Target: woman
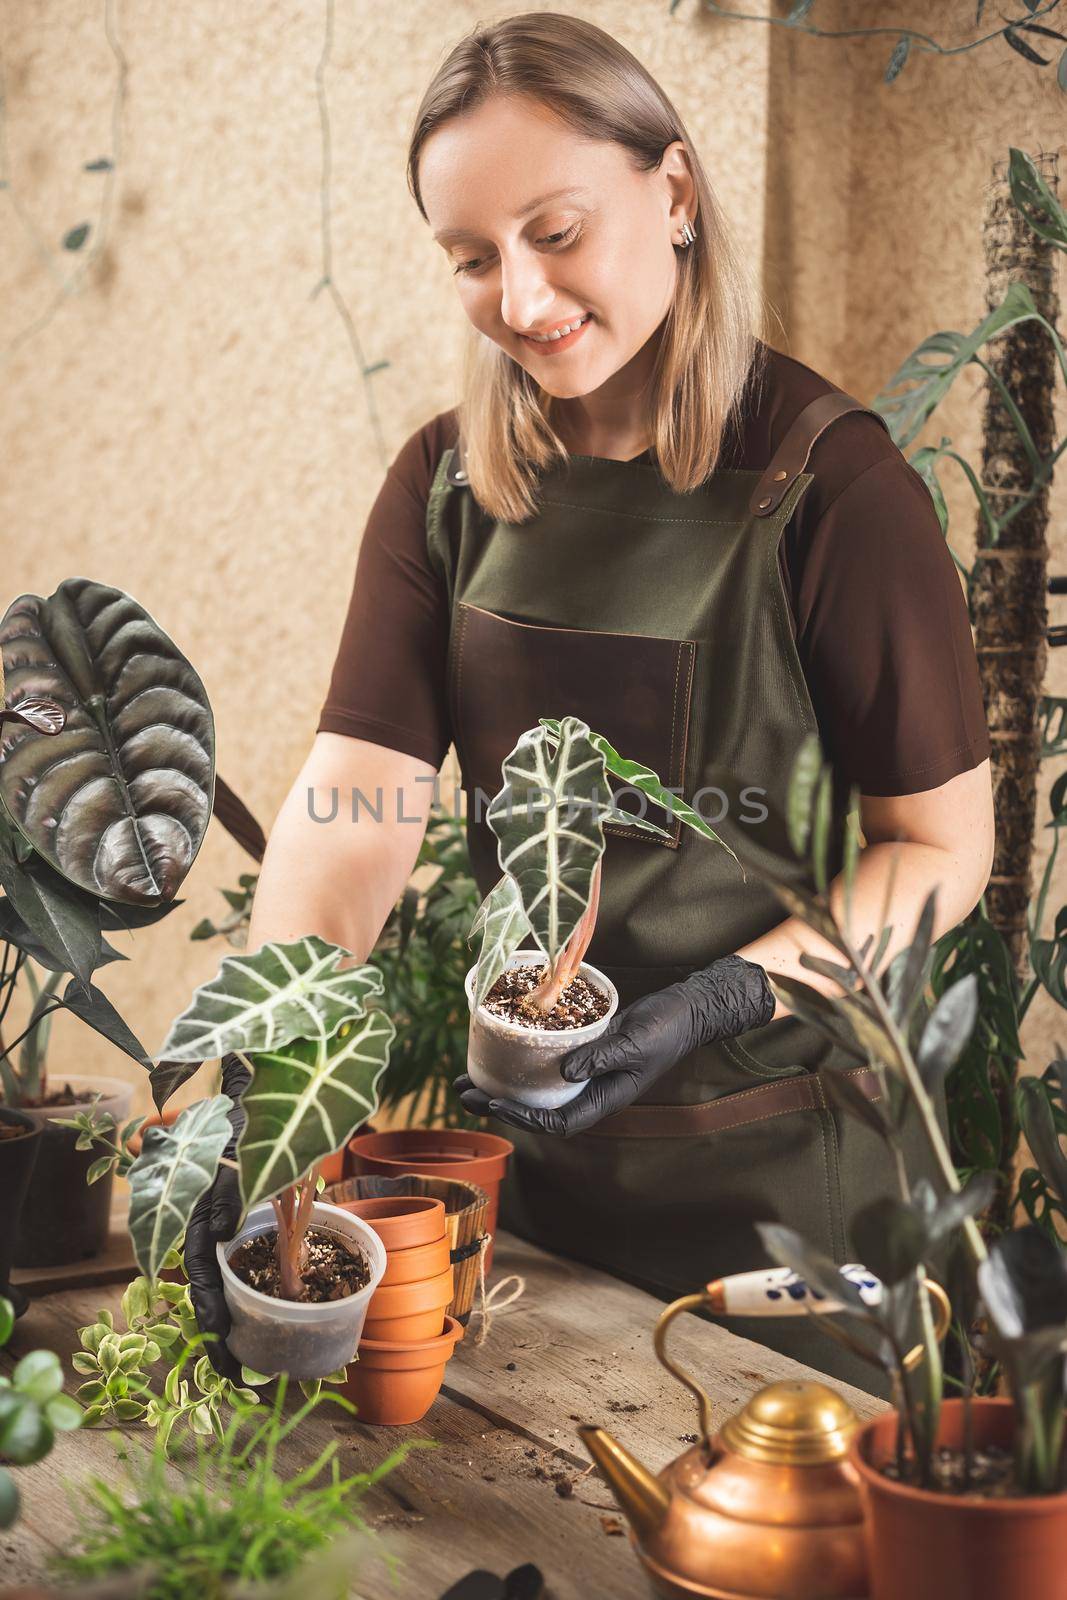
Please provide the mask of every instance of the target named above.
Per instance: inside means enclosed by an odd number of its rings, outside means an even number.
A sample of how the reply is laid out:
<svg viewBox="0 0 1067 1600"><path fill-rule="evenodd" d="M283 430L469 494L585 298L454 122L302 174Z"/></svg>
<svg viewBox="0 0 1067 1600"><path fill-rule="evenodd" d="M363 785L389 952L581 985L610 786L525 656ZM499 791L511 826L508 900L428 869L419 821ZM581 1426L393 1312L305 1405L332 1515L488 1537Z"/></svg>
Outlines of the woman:
<svg viewBox="0 0 1067 1600"><path fill-rule="evenodd" d="M886 960L910 940L925 896L938 884L937 937L977 904L993 857L989 743L966 608L928 493L875 414L757 337L758 304L691 140L662 89L622 46L585 20L541 11L477 29L441 65L417 114L408 167L413 196L451 270L473 331L460 405L413 434L390 468L365 530L348 614L314 748L272 832L253 912L249 946L314 930L366 958L407 878L424 830L430 785L454 739L463 769L472 864L483 895L499 877L495 840L469 801L499 788L501 759L538 716L576 714L688 796L721 789L725 802L708 819L751 854L782 852L781 813L792 754L817 729L836 774L835 838L850 782L860 785L863 837L851 913L857 941L881 927L895 840L901 839ZM764 1261L754 1223L778 1217L838 1260L849 1259L848 1222L860 1205L895 1186L887 1152L862 1123L833 1109L818 1071L833 1058L825 1040L774 1000L766 974L793 974L831 994L837 986L800 965L800 952L833 953L723 851L676 826L671 840L610 828L592 960L616 981L623 1007L601 1042L572 1053L567 1069L588 1086L559 1113L488 1100L463 1076L456 1086L467 1109L492 1116L516 1143L502 1219L521 1234L670 1296ZM226 1332L209 1245L236 1221L231 1181L190 1227L195 1301L202 1326ZM398 791L400 817L341 831L307 825L308 786ZM764 1321L742 1330L867 1387L873 1373L804 1321ZM925 1146L913 1128L912 1164L922 1166Z"/></svg>

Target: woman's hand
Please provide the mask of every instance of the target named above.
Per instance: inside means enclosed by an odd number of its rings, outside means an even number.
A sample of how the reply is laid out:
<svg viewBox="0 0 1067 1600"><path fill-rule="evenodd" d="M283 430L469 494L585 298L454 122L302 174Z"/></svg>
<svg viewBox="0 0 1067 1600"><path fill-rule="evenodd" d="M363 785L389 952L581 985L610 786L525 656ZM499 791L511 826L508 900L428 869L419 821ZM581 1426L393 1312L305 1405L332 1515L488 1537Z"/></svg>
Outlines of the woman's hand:
<svg viewBox="0 0 1067 1600"><path fill-rule="evenodd" d="M739 1035L769 1022L777 1006L764 968L737 955L727 955L681 981L642 998L618 1013L602 1036L565 1054L560 1061L560 1073L567 1082L586 1082L585 1090L559 1109L542 1110L488 1097L463 1074L453 1084L466 1110L475 1115L494 1115L507 1125L566 1137L582 1131L631 1104L677 1063L699 1046Z"/></svg>
<svg viewBox="0 0 1067 1600"><path fill-rule="evenodd" d="M193 1309L201 1333L217 1335L205 1341L204 1350L218 1374L240 1384L240 1366L225 1344L231 1326L215 1246L233 1237L242 1212L237 1172L231 1167L221 1165L213 1184L197 1202L185 1232L184 1261ZM222 1155L231 1161L235 1158L237 1139L244 1126L245 1114L240 1098L252 1077L236 1053L222 1058L222 1091L236 1102L228 1115L233 1131Z"/></svg>

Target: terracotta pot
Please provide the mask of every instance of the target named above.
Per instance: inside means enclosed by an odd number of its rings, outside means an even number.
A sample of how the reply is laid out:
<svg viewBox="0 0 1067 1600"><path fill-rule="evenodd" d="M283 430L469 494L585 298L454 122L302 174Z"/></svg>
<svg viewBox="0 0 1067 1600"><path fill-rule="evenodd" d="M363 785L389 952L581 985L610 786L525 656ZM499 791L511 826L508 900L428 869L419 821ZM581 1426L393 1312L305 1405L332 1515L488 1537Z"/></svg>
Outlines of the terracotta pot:
<svg viewBox="0 0 1067 1600"><path fill-rule="evenodd" d="M900 1484L884 1476L879 1467L895 1457L896 1412L889 1412L864 1425L854 1437L849 1455L860 1477L867 1524L872 1600L945 1600L957 1596L971 1600L1014 1600L1030 1595L1046 1600L1067 1600L1067 1494L999 1499L938 1493ZM1007 1399L979 1399L973 1402L974 1443L1011 1449L1015 1423L1014 1407ZM963 1438L963 1401L944 1402L937 1443L956 1448Z"/></svg>
<svg viewBox="0 0 1067 1600"><path fill-rule="evenodd" d="M453 1291L453 1268L449 1267L436 1277L377 1288L370 1304L363 1336L372 1340L398 1340L407 1342L434 1338L440 1335L445 1323L445 1309L451 1300Z"/></svg>
<svg viewBox="0 0 1067 1600"><path fill-rule="evenodd" d="M426 1414L441 1388L445 1366L465 1330L454 1318L448 1317L443 1331L437 1337L415 1341L393 1341L361 1340L356 1361L348 1365L346 1380L340 1391L356 1405L360 1421L372 1424L398 1426L417 1422Z"/></svg>
<svg viewBox="0 0 1067 1600"><path fill-rule="evenodd" d="M399 1196L359 1200L337 1201L341 1208L350 1211L369 1223L382 1240L387 1252L410 1249L435 1242L446 1237L445 1207L441 1200L423 1196Z"/></svg>
<svg viewBox="0 0 1067 1600"><path fill-rule="evenodd" d="M460 1179L479 1186L486 1191L489 1201L487 1228L494 1236L497 1228L499 1190L513 1146L509 1140L489 1132L440 1129L406 1129L354 1136L349 1145L351 1171L357 1174L372 1173L390 1176L412 1173L435 1177ZM493 1248L490 1243L486 1258L486 1273L491 1267Z"/></svg>
<svg viewBox="0 0 1067 1600"><path fill-rule="evenodd" d="M387 1266L382 1282L383 1287L398 1284L408 1284L439 1277L446 1271L451 1271L450 1249L447 1237L443 1235L438 1240L406 1249L387 1252Z"/></svg>
<svg viewBox="0 0 1067 1600"><path fill-rule="evenodd" d="M171 1127L180 1115L183 1108L167 1108L161 1113L154 1111L147 1116L139 1129L131 1137L128 1142L129 1153L135 1157L140 1155L143 1142L143 1135L148 1128L158 1126Z"/></svg>
<svg viewBox="0 0 1067 1600"><path fill-rule="evenodd" d="M365 1175L349 1178L327 1189L325 1199L340 1206L364 1200L426 1198L439 1200L445 1208L445 1227L450 1246L455 1275L453 1298L446 1311L466 1326L471 1313L482 1267L481 1252L482 1241L487 1235L488 1196L483 1187L457 1179L416 1175L397 1176Z"/></svg>

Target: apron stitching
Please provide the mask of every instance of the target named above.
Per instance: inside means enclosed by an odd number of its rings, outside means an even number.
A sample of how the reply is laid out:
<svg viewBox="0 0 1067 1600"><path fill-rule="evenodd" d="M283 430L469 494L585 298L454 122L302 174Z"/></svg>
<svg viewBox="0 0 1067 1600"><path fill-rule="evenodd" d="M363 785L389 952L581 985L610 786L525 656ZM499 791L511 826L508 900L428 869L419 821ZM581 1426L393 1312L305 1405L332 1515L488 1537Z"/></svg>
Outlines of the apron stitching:
<svg viewBox="0 0 1067 1600"><path fill-rule="evenodd" d="M835 1121L827 1103L822 1083L817 1084L824 1151L824 1165L827 1193L828 1215L831 1236L834 1241L834 1252L843 1257L846 1252L846 1242L840 1208L834 1206L829 1163L827 1157L827 1138L833 1149L833 1166L837 1181L838 1200L841 1201L840 1147L838 1142Z"/></svg>
<svg viewBox="0 0 1067 1600"><path fill-rule="evenodd" d="M460 722L460 709L462 705L461 683L463 667L465 632L467 614L461 601L460 608L459 636L457 642L457 652L456 656L457 668L455 679L455 718L457 742L464 737L464 731Z"/></svg>
<svg viewBox="0 0 1067 1600"><path fill-rule="evenodd" d="M778 548L784 528L794 513L804 492L810 484L811 475L808 484L803 484L782 520L776 540L767 540L767 570L774 602L775 616L780 629L789 637L789 647L784 651L792 690L803 720L807 722L807 712L796 679L796 640L784 614L781 575L779 564ZM810 692L805 684L805 689L810 700Z"/></svg>

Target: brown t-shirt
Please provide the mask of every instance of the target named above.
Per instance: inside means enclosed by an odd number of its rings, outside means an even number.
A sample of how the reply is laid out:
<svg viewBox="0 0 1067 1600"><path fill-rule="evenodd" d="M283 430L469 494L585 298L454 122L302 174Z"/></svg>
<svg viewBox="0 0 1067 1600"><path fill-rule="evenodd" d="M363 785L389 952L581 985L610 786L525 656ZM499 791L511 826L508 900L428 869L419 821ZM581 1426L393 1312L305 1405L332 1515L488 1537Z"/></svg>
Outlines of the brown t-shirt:
<svg viewBox="0 0 1067 1600"><path fill-rule="evenodd" d="M814 475L780 541L780 564L798 651L826 752L842 778L871 795L899 795L931 789L978 765L991 751L965 598L927 488L874 416L855 412L836 419L815 443L806 469ZM349 607L317 730L353 735L412 755L440 768L452 740L445 681L449 619L444 589L426 554L425 507L439 456L457 441L457 413L441 412L409 438L389 468L364 530ZM725 438L721 466L763 471L798 413L813 399L838 387L795 359L770 349L761 383L747 406L742 427ZM653 463L651 450L635 459Z"/></svg>

